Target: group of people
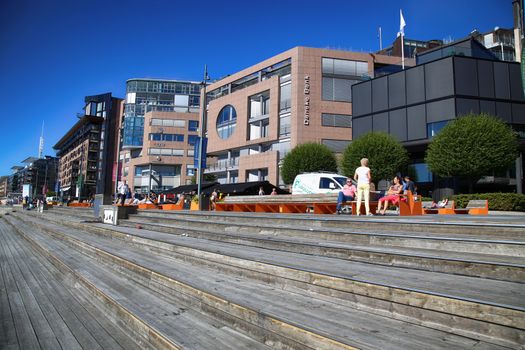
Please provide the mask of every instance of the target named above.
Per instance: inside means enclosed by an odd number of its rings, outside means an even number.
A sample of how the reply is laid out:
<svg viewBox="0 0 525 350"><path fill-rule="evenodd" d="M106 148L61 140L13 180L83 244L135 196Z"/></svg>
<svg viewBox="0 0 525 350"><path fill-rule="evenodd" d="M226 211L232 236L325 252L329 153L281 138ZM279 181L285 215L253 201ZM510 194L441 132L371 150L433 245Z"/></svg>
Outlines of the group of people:
<svg viewBox="0 0 525 350"><path fill-rule="evenodd" d="M354 174L354 178L357 183L357 187L353 182L352 178L348 178L341 192L339 192L336 209L336 214L342 214L342 202L353 201L356 197L356 215L360 216L361 204L364 200L365 211L367 216L372 216L370 209L370 198L371 186L373 189L373 184L371 181L371 172L369 166L368 158L364 158L360 160L361 166L356 169ZM402 180L400 176L395 176L390 187L379 199L376 214L381 215L385 215L387 208L391 205L398 205L402 199L401 195L409 191L415 194L416 190L414 183L407 174Z"/></svg>

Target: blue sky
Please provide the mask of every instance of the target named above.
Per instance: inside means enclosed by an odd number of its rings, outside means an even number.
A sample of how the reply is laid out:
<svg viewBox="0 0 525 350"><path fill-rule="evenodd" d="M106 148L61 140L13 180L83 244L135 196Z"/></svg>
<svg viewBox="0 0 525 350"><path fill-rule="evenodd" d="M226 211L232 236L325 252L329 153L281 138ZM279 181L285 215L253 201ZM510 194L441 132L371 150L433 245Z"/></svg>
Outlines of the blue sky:
<svg viewBox="0 0 525 350"><path fill-rule="evenodd" d="M382 26L384 47L393 41L399 28L399 8L404 11L406 38L423 39L463 38L475 28L485 33L496 26L510 28L512 24L512 0L345 0L213 1L151 0L147 1L75 0L5 0L0 2L0 116L2 132L0 136L0 175L10 174L10 168L29 156L37 156L41 124L45 122L45 154L54 155L52 147L76 121L76 114L82 111L84 96L109 92L118 97L124 97L125 81L130 78L147 77L174 79L201 80L204 63L208 65L211 79L223 77L295 46L305 46L362 51L378 51L377 27Z"/></svg>

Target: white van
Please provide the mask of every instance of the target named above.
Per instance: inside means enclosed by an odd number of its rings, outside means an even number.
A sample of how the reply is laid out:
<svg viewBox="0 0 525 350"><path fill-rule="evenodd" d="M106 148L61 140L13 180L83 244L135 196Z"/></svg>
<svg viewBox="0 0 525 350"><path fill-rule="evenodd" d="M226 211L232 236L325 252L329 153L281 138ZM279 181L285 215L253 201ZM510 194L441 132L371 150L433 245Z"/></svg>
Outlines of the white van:
<svg viewBox="0 0 525 350"><path fill-rule="evenodd" d="M346 182L347 178L345 176L333 173L305 173L296 176L292 186L292 194L312 194L335 193L341 191Z"/></svg>

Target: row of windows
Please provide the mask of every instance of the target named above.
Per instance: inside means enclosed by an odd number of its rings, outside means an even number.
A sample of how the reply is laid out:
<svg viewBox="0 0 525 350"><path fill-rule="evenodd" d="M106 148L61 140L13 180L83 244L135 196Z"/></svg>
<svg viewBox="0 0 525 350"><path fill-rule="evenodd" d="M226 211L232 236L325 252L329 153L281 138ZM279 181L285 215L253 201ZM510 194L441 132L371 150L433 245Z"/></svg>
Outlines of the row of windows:
<svg viewBox="0 0 525 350"><path fill-rule="evenodd" d="M149 148L148 151L148 155L159 156L184 156L184 150L182 149L162 148Z"/></svg>
<svg viewBox="0 0 525 350"><path fill-rule="evenodd" d="M156 126L173 127L177 127L184 128L186 125L186 121L184 120L170 119L166 119L152 118L149 125ZM189 120L188 123L188 131L196 131L198 130L199 122L194 120Z"/></svg>
<svg viewBox="0 0 525 350"><path fill-rule="evenodd" d="M151 165L151 176L176 176L180 175L181 165ZM150 166L136 166L134 170L135 176L149 176Z"/></svg>
<svg viewBox="0 0 525 350"><path fill-rule="evenodd" d="M200 95L201 84L170 82L146 81L129 81L127 84L127 92L143 92L166 93L195 94Z"/></svg>
<svg viewBox="0 0 525 350"><path fill-rule="evenodd" d="M322 71L323 75L327 74L360 77L368 75L368 64L367 62L347 60L328 58L322 58Z"/></svg>
<svg viewBox="0 0 525 350"><path fill-rule="evenodd" d="M150 133L149 136L149 140L154 141L160 141L179 142L183 142L184 140L184 135L182 134L174 134L154 133Z"/></svg>

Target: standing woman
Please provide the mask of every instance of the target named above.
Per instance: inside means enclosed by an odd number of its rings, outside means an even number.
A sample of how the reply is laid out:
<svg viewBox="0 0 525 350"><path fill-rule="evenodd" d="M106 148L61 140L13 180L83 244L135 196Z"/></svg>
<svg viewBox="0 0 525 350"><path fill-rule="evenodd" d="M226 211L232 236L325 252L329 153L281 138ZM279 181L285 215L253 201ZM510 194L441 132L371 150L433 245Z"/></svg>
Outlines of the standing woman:
<svg viewBox="0 0 525 350"><path fill-rule="evenodd" d="M364 194L364 198L366 213L367 216L371 216L369 204L370 189L371 175L370 169L368 166L369 163L367 157L360 160L361 166L357 168L355 172L354 177L357 181L357 204L356 215L360 215L361 202Z"/></svg>

